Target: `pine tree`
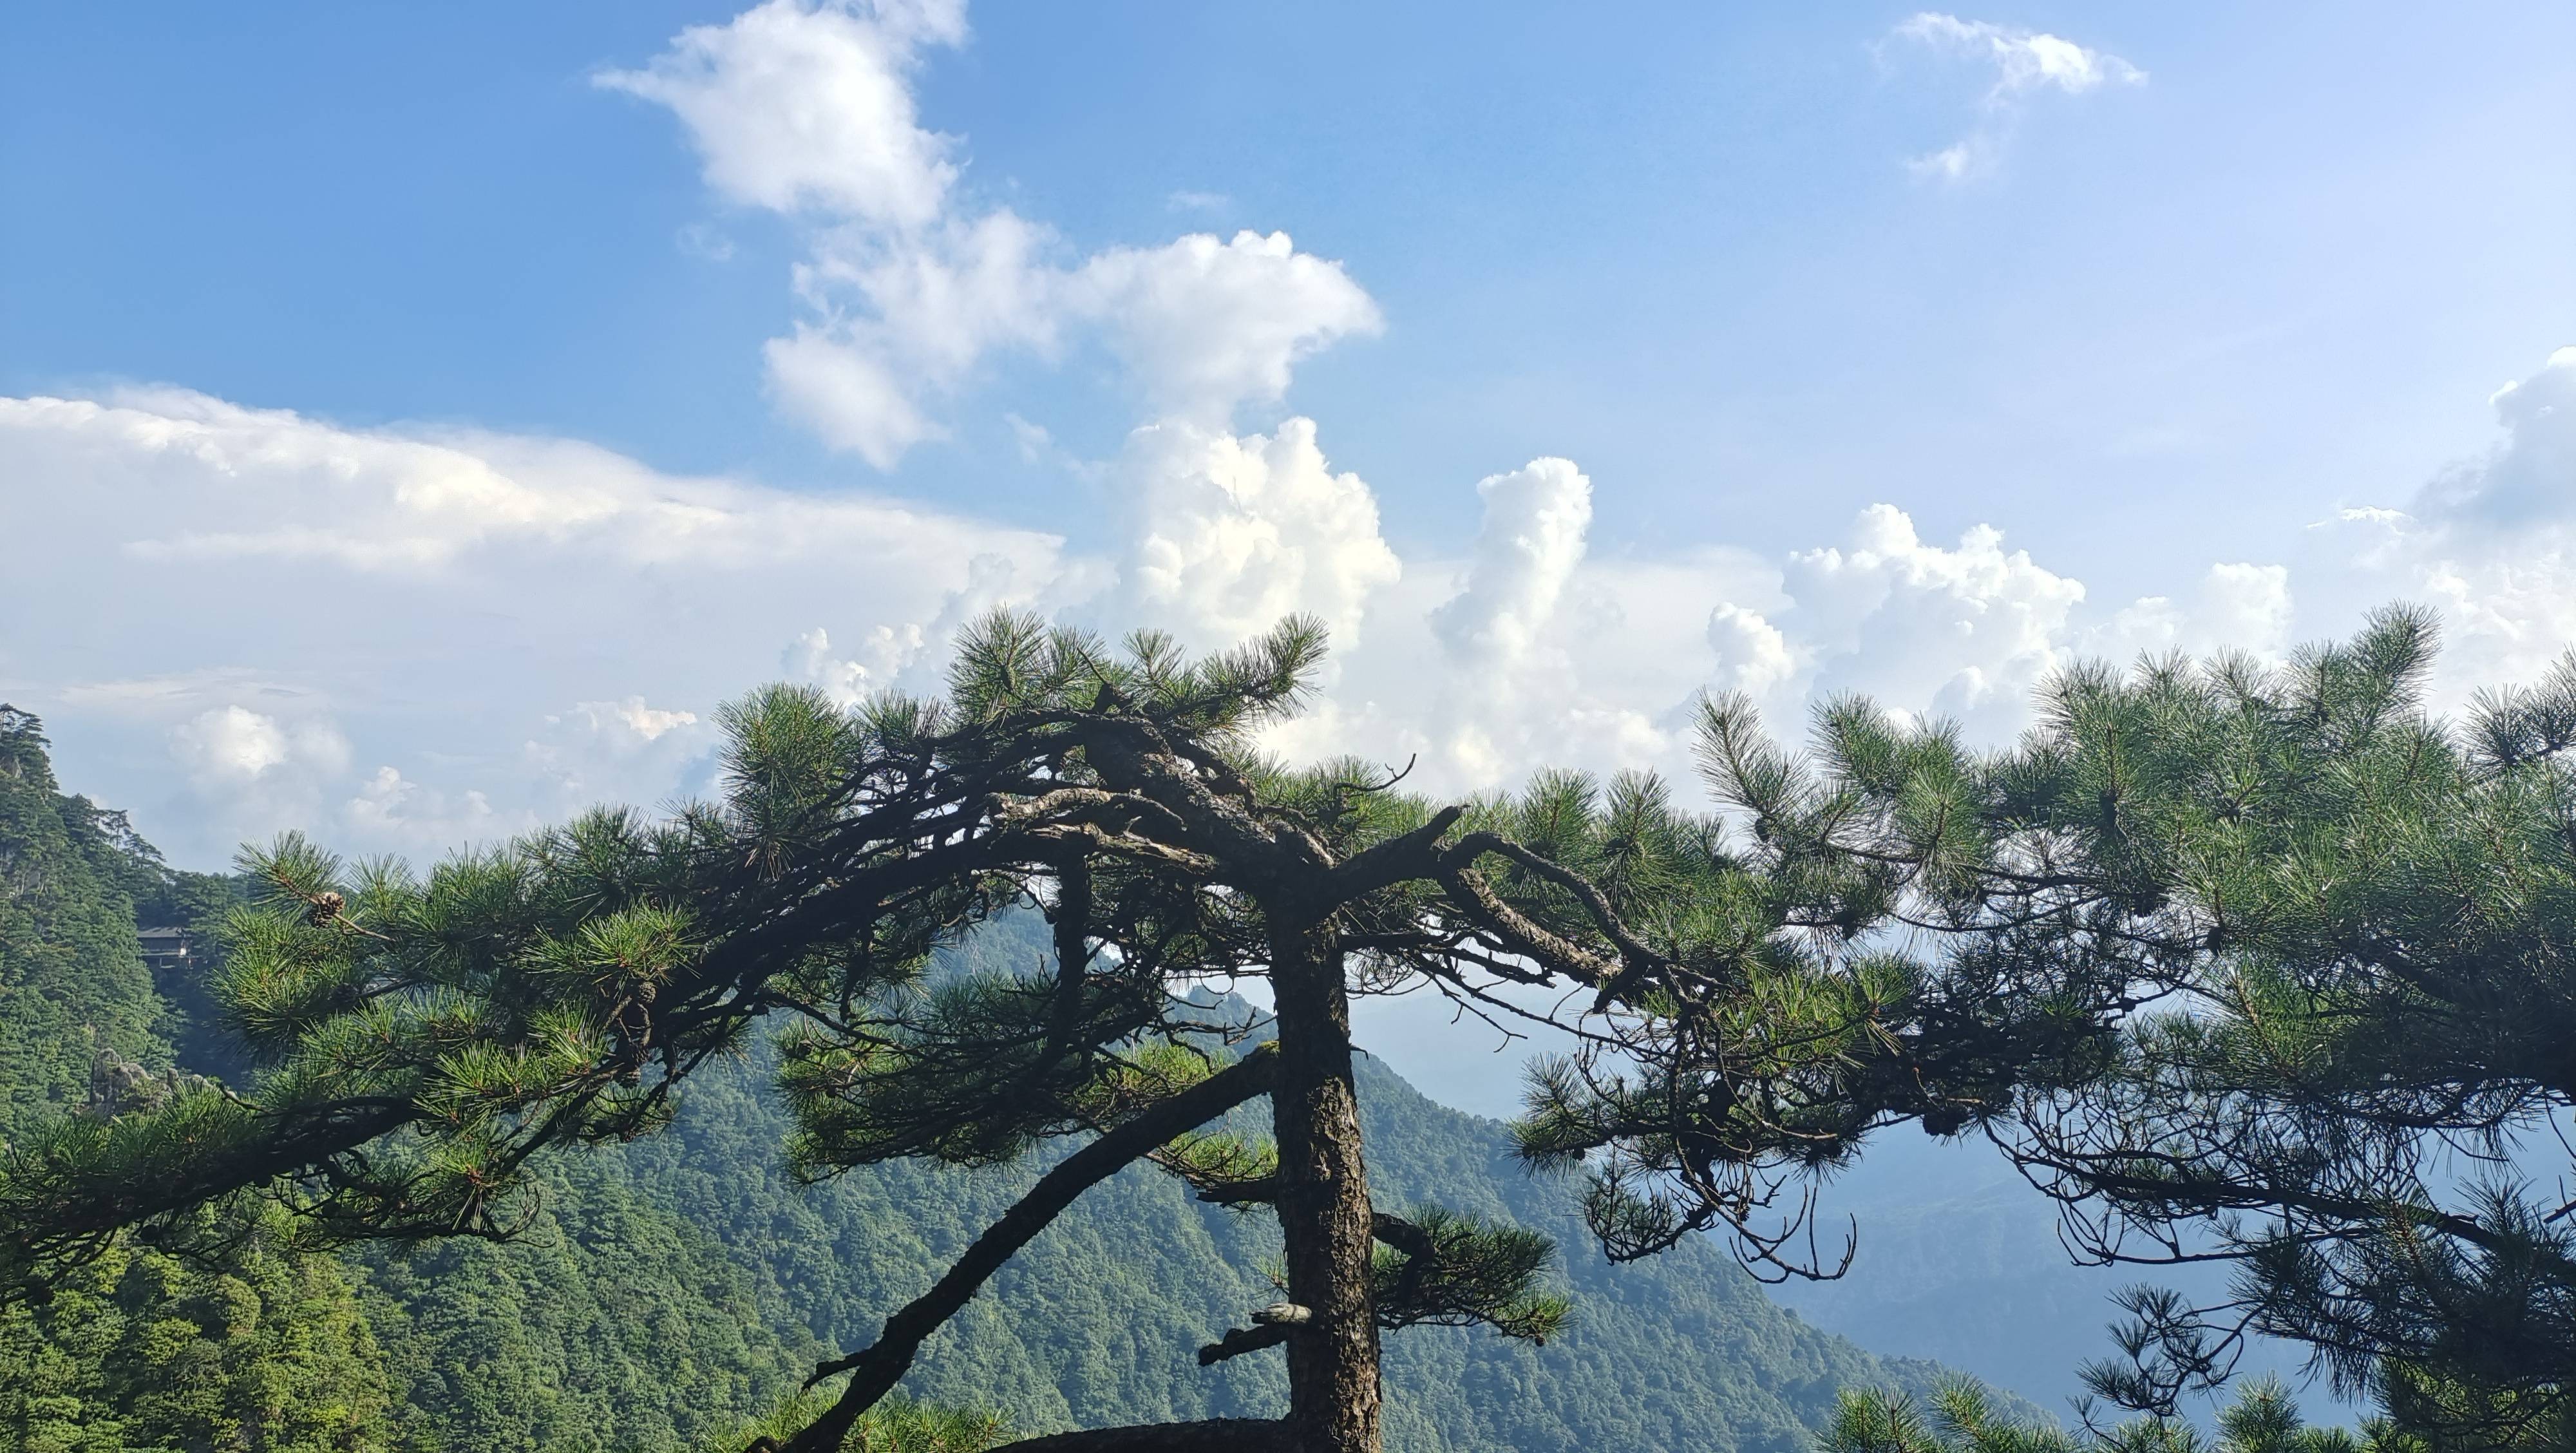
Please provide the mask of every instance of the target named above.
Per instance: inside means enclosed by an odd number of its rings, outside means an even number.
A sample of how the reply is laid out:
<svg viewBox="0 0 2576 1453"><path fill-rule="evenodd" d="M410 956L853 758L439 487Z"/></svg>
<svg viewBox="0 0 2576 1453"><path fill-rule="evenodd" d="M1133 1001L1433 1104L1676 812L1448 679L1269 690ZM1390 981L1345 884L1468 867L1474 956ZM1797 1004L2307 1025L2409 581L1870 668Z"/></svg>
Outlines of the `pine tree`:
<svg viewBox="0 0 2576 1453"><path fill-rule="evenodd" d="M2063 1209L2071 1243L2101 1261L2232 1257L2240 1271L2232 1300L2204 1308L2152 1287L2129 1294L2123 1360L2090 1370L2096 1389L2134 1407L2169 1412L2179 1393L2223 1382L2249 1330L2307 1343L2344 1392L2378 1396L2404 1426L2445 1446L2504 1446L2576 1435L2576 1204L2550 1174L2576 1085L2576 656L2535 688L2491 692L2458 722L2433 718L2420 701L2436 638L2428 613L2387 610L2352 642L2304 651L2276 670L2236 656L2071 669L2043 692L2039 724L2014 750L1971 753L1948 728L1904 724L1862 701L1835 702L1820 714L1813 752L1795 761L1761 738L1742 702L1711 703L1703 728L1712 773L1781 869L1883 874L1891 917L1915 933L1910 971L1924 988L1894 1017L1926 1026L1996 974L2069 985L2069 1014L2120 1025L2047 1073L2023 1075L1971 1115Z"/></svg>
<svg viewBox="0 0 2576 1453"><path fill-rule="evenodd" d="M2357 1432L2306 1424L2289 1392L2277 1380L2265 1379L2243 1389L2217 1416L2217 1438L2208 1440L2189 1424L2169 1417L2137 1418L2109 1428L2071 1432L2054 1424L2009 1416L1981 1384L1962 1379L1940 1390L1926 1407L1906 1393L1856 1390L1844 1393L1832 1421L1816 1441L1817 1453L2432 1453L2425 1445L2383 1420L2371 1420Z"/></svg>
<svg viewBox="0 0 2576 1453"><path fill-rule="evenodd" d="M692 1071L780 1023L781 1087L799 1119L791 1154L808 1177L903 1156L997 1164L1059 1137L1081 1141L866 1348L816 1369L841 1390L784 1448L833 1449L897 1384L927 1338L1085 1188L1141 1160L1186 1179L1205 1200L1273 1215L1282 1235L1281 1298L1199 1353L1203 1364L1282 1348L1291 1392L1287 1419L1084 1432L1027 1440L1024 1449L1269 1447L1371 1453L1379 1447L1378 1338L1404 1326L1481 1324L1513 1337L1547 1338L1569 1311L1545 1286L1543 1239L1427 1207L1396 1216L1371 1202L1357 1125L1349 996L1426 984L1494 1017L1526 1012L1516 990L1556 988L1586 1048L1547 1069L1520 1145L1534 1165L1588 1175L1587 1217L1614 1256L1641 1256L1723 1223L1756 1264L1810 1270L1788 1254L1800 1213L1773 1204L1795 1177L1847 1159L1872 1127L1911 1116L1956 1124L2037 1061L2061 1059L2100 1031L2055 982L2019 984L2008 967L1928 1034L1891 1016L1921 996L1902 962L1852 948L1887 912L1887 872L1822 861L1768 862L1731 852L1718 820L1677 810L1658 780L1544 775L1518 796L1434 806L1356 761L1290 771L1257 755L1251 733L1299 704L1324 649L1320 628L1298 620L1239 650L1195 661L1148 633L1113 651L1093 638L1001 614L964 637L944 700L879 699L848 715L811 690L772 686L727 709L726 794L658 822L615 809L415 875L391 861L346 863L293 835L246 859L264 897L229 920L225 1012L267 1067L247 1093L203 1091L151 1112L69 1124L18 1149L0 1183L10 1283L41 1286L135 1226L183 1238L191 1215L263 1189L290 1200L310 1241L507 1234L526 1221L523 1170L533 1156L661 1128ZM930 953L1008 910L1035 905L1053 924L1052 962L931 981ZM1264 979L1273 1007L1264 1043L1211 1006L1208 986ZM1266 1096L1268 1137L1220 1123Z"/></svg>

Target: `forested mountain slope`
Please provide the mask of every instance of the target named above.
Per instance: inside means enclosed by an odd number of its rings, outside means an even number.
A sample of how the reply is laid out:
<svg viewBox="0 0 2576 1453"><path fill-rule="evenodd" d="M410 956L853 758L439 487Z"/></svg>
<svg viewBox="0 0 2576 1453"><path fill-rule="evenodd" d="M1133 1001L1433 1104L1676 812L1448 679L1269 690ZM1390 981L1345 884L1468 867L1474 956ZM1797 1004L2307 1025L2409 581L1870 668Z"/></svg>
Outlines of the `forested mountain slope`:
<svg viewBox="0 0 2576 1453"><path fill-rule="evenodd" d="M36 1115L61 1112L81 1102L95 1049L106 1047L156 1067L168 1063L163 1009L137 949L134 898L146 875L123 819L58 791L38 722L23 713L0 706L0 1137Z"/></svg>
<svg viewBox="0 0 2576 1453"><path fill-rule="evenodd" d="M1375 1195L1391 1207L1430 1202L1528 1224L1559 1239L1578 1322L1563 1338L1537 1349L1477 1330L1413 1328L1388 1340L1391 1447L1552 1449L1801 1448L1841 1385L1878 1380L1926 1381L1929 1365L1893 1368L1781 1311L1714 1246L1697 1242L1645 1263L1613 1268L1590 1245L1564 1185L1530 1179L1512 1162L1501 1126L1435 1105L1375 1062L1363 1062L1363 1100ZM1141 1167L1093 1190L1022 1255L928 1352L909 1386L928 1400L998 1404L1023 1428L1228 1415L1276 1416L1285 1378L1275 1359L1250 1358L1200 1370L1192 1353L1277 1294L1259 1270L1277 1254L1264 1222L1193 1202L1177 1183ZM674 1136L624 1151L625 1171L643 1194L681 1208L759 1271L763 1298L833 1344L861 1345L877 1317L917 1292L1036 1176L1036 1166L980 1174L894 1164L804 1190L788 1185L773 1154L784 1120L745 1074L695 1092Z"/></svg>
<svg viewBox="0 0 2576 1453"><path fill-rule="evenodd" d="M385 1447L393 1403L383 1361L344 1268L331 1258L248 1254L220 1273L128 1244L115 1249L42 1304L0 1311L0 1446L35 1453L115 1453L122 1449L235 1449L282 1453ZM167 1069L178 1022L138 954L137 911L161 918L220 899L222 885L167 872L117 815L57 790L38 722L0 705L0 1141L12 1142L91 1100L99 1068L124 1068L106 1088L149 1089L141 1072Z"/></svg>
<svg viewBox="0 0 2576 1453"><path fill-rule="evenodd" d="M332 1257L268 1257L228 1275L194 1269L147 1251L119 1255L55 1306L0 1314L0 1446L108 1453L121 1448L564 1450L672 1449L772 1402L827 1350L860 1346L1037 1175L1038 1165L975 1173L897 1163L811 1187L793 1185L777 1152L786 1130L757 1053L694 1082L674 1132L561 1161L546 1172L538 1220L518 1241L363 1247ZM1528 1178L1511 1160L1501 1126L1437 1106L1370 1061L1362 1082L1375 1191L1392 1208L1426 1201L1523 1222L1559 1238L1578 1322L1543 1349L1468 1330L1415 1328L1389 1340L1390 1446L1399 1449L1795 1449L1853 1382L1926 1382L1929 1364L1888 1364L1779 1310L1714 1244L1692 1244L1640 1265L1610 1267L1586 1241L1567 1186ZM1021 1430L1234 1413L1274 1415L1285 1387L1275 1356L1197 1368L1194 1349L1276 1295L1261 1270L1274 1252L1264 1223L1192 1201L1177 1183L1140 1168L1095 1189L1044 1234L928 1350L909 1388L927 1400L1001 1407ZM100 1046L141 1064L236 1072L219 1034L190 1017L195 985L153 983L135 954L135 914L202 921L222 906L220 881L167 872L111 815L56 791L34 721L19 714L0 754L0 1135L82 1105ZM1014 929L1008 924L963 950L969 957L1042 953Z"/></svg>

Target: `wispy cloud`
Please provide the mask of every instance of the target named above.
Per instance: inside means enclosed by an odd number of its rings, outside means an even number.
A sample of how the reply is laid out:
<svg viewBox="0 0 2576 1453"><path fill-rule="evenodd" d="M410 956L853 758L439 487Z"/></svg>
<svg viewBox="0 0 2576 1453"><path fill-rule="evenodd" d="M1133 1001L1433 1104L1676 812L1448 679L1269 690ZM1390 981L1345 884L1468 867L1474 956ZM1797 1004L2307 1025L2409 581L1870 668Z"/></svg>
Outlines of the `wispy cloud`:
<svg viewBox="0 0 2576 1453"><path fill-rule="evenodd" d="M1921 12L1896 25L1886 39L1991 67L1994 78L1979 102L1980 118L1974 129L1950 145L1908 160L1915 175L1947 184L1992 172L2031 94L2046 91L2078 96L2107 86L2134 86L2146 83L2147 73L2121 57L2054 35L1936 12Z"/></svg>

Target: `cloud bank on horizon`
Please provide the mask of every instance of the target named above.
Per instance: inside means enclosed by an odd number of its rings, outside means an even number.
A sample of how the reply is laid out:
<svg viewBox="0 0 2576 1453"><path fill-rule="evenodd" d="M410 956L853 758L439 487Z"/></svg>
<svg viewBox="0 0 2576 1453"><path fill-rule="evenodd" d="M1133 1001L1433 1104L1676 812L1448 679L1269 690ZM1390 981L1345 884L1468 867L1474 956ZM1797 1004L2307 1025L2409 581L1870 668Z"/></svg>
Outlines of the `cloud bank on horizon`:
<svg viewBox="0 0 2576 1453"><path fill-rule="evenodd" d="M1090 250L968 187L962 139L924 126L915 82L935 55L970 43L963 4L942 0L840 5L771 0L723 24L687 28L655 58L593 79L675 116L715 198L783 218L803 253L782 293L794 319L762 355L776 408L832 446L892 471L1004 369L1058 367L1085 346L1114 360L1138 413L1115 457L1082 463L1120 508L1113 549L1076 550L1059 534L884 493L795 491L743 478L677 476L582 441L432 427L355 428L166 387L0 400L0 478L46 482L11 506L51 548L18 564L6 589L49 614L0 655L0 694L114 744L124 802L181 863L212 865L237 841L297 825L356 850L420 853L522 830L598 800L666 801L707 781L715 702L781 673L853 700L886 686L931 687L956 629L978 612L1007 604L1110 630L1162 625L1201 649L1230 644L1295 609L1323 617L1340 647L1316 709L1276 732L1280 751L1420 759L1414 782L1436 791L1478 791L1548 764L1686 772L1688 707L1702 690L1746 691L1788 732L1821 695L1861 690L1996 739L2016 729L2033 686L2073 658L2234 647L2279 656L2303 629L2348 628L2350 604L2411 596L2441 606L2453 630L2445 691L2528 676L2576 641L2576 349L2561 350L2494 398L2499 439L2395 507L2326 506L2310 540L2230 542L2221 557L2179 563L2168 594L2111 603L1980 523L1947 544L1926 540L1895 486L1837 539L1771 558L1719 541L1604 557L1590 547L1596 483L1576 460L1541 456L1473 482L1482 523L1453 549L1402 554L1385 538L1373 486L1333 464L1317 421L1281 410L1303 359L1387 323L1349 264L1300 251L1284 230ZM2025 96L2143 82L2127 61L2055 37L1927 13L1894 38L1976 58L1996 73L1956 177L1989 165Z"/></svg>

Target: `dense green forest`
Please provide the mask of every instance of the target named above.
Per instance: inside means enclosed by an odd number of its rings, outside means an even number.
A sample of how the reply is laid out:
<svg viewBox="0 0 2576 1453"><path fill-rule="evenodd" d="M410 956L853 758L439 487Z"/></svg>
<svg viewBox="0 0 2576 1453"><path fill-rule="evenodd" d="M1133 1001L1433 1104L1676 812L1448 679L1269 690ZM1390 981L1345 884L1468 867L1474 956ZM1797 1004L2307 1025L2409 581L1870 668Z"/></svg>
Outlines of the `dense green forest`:
<svg viewBox="0 0 2576 1453"><path fill-rule="evenodd" d="M383 1446L394 1425L387 1363L348 1269L330 1259L280 1255L253 1245L222 1269L196 1266L143 1246L116 1247L42 1304L0 1312L0 1435L31 1453L108 1453L127 1448L314 1450ZM36 720L0 706L0 1138L14 1138L45 1119L82 1111L95 1097L146 1093L174 1068L174 1042L195 1038L187 1018L157 986L138 949L137 914L159 921L206 916L227 897L221 881L169 872L120 816L58 791Z"/></svg>
<svg viewBox="0 0 2576 1453"><path fill-rule="evenodd" d="M536 1220L516 1240L373 1244L328 1256L291 1253L255 1236L223 1266L198 1266L143 1246L121 1246L44 1305L0 1313L0 1438L32 1449L674 1449L738 1425L782 1397L820 1356L861 1344L1045 1168L1045 1161L982 1173L903 1164L859 1169L815 1187L794 1184L777 1151L788 1129L757 1048L732 1067L694 1079L675 1133L559 1161L544 1173ZM1420 1328L1388 1345L1391 1447L1802 1449L1850 1384L1930 1385L1936 1368L1880 1360L1781 1311L1714 1245L1695 1241L1650 1261L1614 1268L1593 1249L1569 1188L1519 1169L1502 1126L1436 1106L1373 1061L1362 1075L1372 1177L1390 1204L1427 1200L1520 1222L1557 1237L1576 1324L1541 1348L1466 1329ZM1138 1167L1091 1192L938 1338L907 1387L926 1401L994 1408L1023 1432L1136 1419L1272 1414L1285 1384L1277 1364L1249 1357L1202 1371L1186 1352L1268 1298L1276 1232ZM0 1135L182 1072L241 1073L188 970L156 984L137 951L137 921L206 926L231 893L226 880L168 870L118 816L58 790L36 721L17 713L0 745ZM1005 921L963 952L1024 960L1047 952L1041 924Z"/></svg>

